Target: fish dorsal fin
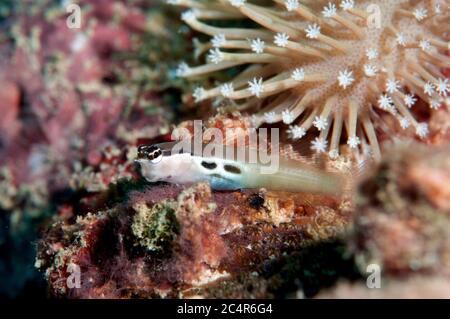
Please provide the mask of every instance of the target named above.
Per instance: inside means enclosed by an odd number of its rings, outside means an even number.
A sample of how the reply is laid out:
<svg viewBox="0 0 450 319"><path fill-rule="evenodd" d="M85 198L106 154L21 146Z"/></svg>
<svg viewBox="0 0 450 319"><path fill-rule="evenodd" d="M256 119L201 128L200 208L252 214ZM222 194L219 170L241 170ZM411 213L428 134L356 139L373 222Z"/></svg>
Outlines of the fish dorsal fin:
<svg viewBox="0 0 450 319"><path fill-rule="evenodd" d="M310 141L306 141L300 142L302 143L290 144L280 146L280 157L284 158L283 164L293 167L300 166L305 164L314 169L320 170L337 174L341 176L345 181L344 194L350 195L354 193L358 184L370 174L371 168L375 165L375 161L371 156L366 156L363 158L341 156L335 159L331 159L327 153L317 154L310 150Z"/></svg>
<svg viewBox="0 0 450 319"><path fill-rule="evenodd" d="M322 169L327 170L326 167L327 167L326 163L329 159L328 154L318 154L311 150L311 138L306 138L302 140L292 143L280 145L280 156L284 159L289 162L297 162L307 164L318 169Z"/></svg>

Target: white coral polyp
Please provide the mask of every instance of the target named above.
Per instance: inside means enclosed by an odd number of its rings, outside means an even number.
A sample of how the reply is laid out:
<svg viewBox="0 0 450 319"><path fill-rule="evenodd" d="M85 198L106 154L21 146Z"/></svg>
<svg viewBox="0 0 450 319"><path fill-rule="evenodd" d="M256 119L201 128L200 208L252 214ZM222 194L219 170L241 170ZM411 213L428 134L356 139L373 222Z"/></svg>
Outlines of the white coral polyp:
<svg viewBox="0 0 450 319"><path fill-rule="evenodd" d="M218 72L235 75L214 87L195 91L197 100L227 97L243 112L250 111L256 125L279 122L289 125L288 136L295 141L308 134L314 134L312 148L318 152L326 152L336 157L349 148L358 153L370 148L372 156L379 159L381 155L376 127L389 116L395 117L396 121L385 121L386 125L399 125L403 128L414 127L419 137L426 138L429 133L428 124L416 122L414 111L418 97L424 98L432 110L445 103L449 90L449 81L440 70L444 67L450 67L450 59L446 54L450 44L441 36L446 29L449 9L444 1L433 1L429 6L422 1L389 0L316 0L312 1L282 0L265 1L223 0L169 1L188 9L181 18L192 28L211 37L211 43L205 43L205 48L211 48L203 65L195 66L180 65L176 75L195 79ZM368 6L376 6L382 14L382 24L374 27L373 21L364 21ZM236 21L253 21L244 28L241 23L225 23L231 20ZM239 72L225 72L233 67Z"/></svg>

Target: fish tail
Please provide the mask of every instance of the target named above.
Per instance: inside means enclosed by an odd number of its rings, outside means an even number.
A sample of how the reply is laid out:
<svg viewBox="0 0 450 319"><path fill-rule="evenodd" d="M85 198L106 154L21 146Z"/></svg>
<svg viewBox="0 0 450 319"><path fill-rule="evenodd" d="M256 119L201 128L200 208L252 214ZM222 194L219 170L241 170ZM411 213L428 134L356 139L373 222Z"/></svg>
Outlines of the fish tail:
<svg viewBox="0 0 450 319"><path fill-rule="evenodd" d="M304 166L294 168L290 167L281 167L275 172L271 174L266 174L261 170L256 169L249 173L245 180L246 187L253 188L265 188L273 190L297 192L307 192L324 194L329 195L342 195L348 187L344 175L336 173L305 166Z"/></svg>

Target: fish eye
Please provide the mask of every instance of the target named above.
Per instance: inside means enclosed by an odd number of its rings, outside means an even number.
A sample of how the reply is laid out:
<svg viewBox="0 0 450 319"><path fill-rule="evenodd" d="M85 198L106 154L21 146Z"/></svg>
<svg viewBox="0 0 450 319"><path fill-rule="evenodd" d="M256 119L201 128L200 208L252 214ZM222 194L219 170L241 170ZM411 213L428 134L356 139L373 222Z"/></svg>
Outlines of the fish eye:
<svg viewBox="0 0 450 319"><path fill-rule="evenodd" d="M138 157L142 159L148 159L151 163L155 164L160 162L163 156L162 150L157 146L155 145L142 145L138 147Z"/></svg>
<svg viewBox="0 0 450 319"><path fill-rule="evenodd" d="M155 164L159 163L162 159L163 157L161 153L159 154L154 157L150 159L149 159L151 163Z"/></svg>
<svg viewBox="0 0 450 319"><path fill-rule="evenodd" d="M146 152L148 160L150 160L150 162L154 164L158 163L162 160L163 156L162 152L160 148L156 146L151 146Z"/></svg>

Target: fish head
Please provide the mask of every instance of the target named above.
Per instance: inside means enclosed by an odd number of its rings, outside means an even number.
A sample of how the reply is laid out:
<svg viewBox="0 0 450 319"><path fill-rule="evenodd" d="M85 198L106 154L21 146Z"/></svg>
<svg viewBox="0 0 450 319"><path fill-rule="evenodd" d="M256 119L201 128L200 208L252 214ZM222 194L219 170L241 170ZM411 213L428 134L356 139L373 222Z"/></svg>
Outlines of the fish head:
<svg viewBox="0 0 450 319"><path fill-rule="evenodd" d="M142 145L138 147L138 155L136 161L140 166L143 177L150 182L157 182L161 181L165 182L178 183L186 181L195 180L195 173L193 170L193 163L190 153L173 153L169 145L164 144Z"/></svg>

